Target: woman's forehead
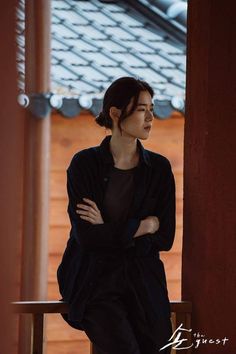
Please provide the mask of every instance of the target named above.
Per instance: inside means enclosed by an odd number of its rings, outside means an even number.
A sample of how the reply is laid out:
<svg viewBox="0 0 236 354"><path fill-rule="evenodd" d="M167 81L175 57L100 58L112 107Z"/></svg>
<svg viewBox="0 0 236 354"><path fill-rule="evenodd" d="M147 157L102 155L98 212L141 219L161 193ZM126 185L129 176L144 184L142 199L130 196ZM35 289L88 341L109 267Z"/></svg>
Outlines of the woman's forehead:
<svg viewBox="0 0 236 354"><path fill-rule="evenodd" d="M145 104L152 104L153 102L152 103L152 98L149 92L147 91L141 91L138 98L138 102L136 103L141 104L141 103Z"/></svg>

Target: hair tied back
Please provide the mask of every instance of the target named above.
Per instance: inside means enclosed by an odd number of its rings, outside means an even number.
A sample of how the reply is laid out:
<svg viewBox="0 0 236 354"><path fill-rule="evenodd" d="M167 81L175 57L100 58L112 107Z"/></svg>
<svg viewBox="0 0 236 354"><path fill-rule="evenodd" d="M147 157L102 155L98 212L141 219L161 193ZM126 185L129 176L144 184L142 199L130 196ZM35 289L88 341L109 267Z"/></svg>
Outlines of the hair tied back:
<svg viewBox="0 0 236 354"><path fill-rule="evenodd" d="M105 120L106 120L104 115L103 112L100 112L98 116L96 116L95 120L100 126L104 126Z"/></svg>

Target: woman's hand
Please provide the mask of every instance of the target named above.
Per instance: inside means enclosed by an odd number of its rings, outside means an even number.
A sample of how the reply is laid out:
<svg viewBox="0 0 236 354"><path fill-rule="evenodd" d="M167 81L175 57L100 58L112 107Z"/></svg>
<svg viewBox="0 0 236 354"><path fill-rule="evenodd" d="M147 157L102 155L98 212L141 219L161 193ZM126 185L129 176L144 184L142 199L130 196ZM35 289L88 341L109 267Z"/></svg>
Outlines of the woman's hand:
<svg viewBox="0 0 236 354"><path fill-rule="evenodd" d="M148 233L154 234L152 233L154 233L159 229L160 223L158 217L154 216L149 216L144 219L145 220L148 222Z"/></svg>
<svg viewBox="0 0 236 354"><path fill-rule="evenodd" d="M142 236L148 234L152 234L156 232L159 228L160 225L158 217L154 216L149 216L142 220L138 229L133 237L134 238Z"/></svg>
<svg viewBox="0 0 236 354"><path fill-rule="evenodd" d="M97 206L95 202L89 199L85 198L82 199L89 205L89 206L85 204L77 204L77 206L76 213L80 214L80 218L81 218L88 221L93 224L100 224L104 223L100 211Z"/></svg>

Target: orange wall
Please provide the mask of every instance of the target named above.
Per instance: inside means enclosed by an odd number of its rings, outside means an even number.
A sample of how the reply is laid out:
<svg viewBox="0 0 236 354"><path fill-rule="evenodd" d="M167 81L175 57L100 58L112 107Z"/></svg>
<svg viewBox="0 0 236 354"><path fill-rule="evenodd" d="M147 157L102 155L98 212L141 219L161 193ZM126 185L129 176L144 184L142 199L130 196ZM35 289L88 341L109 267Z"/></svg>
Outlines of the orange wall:
<svg viewBox="0 0 236 354"><path fill-rule="evenodd" d="M56 281L56 271L66 244L68 238L70 226L67 214L66 171L72 157L76 152L82 149L100 144L105 135L111 134L110 130L106 130L95 123L93 116L86 114L82 114L78 117L73 119L66 119L58 115L52 115L51 160L51 168L50 181L51 181L50 212L49 256L48 300L60 299ZM176 188L177 224L175 241L171 251L161 253L161 257L164 262L166 271L170 300L177 300L181 299L180 288L181 290L181 259L182 237L183 180L183 139L184 121L183 117L177 114L173 114L172 118L165 120L154 119L153 127L148 140L141 142L145 147L166 156L171 162L176 182ZM89 353L89 342L84 332L75 330L68 326L63 320L60 315L51 315L47 317L47 354L78 353L78 348L81 354Z"/></svg>

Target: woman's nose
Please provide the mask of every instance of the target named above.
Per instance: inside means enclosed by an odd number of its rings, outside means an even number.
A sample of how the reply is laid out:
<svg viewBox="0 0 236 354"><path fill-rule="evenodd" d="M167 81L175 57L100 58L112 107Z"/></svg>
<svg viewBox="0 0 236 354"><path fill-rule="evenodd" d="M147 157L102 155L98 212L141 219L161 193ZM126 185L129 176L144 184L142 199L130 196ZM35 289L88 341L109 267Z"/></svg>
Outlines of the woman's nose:
<svg viewBox="0 0 236 354"><path fill-rule="evenodd" d="M155 117L153 115L153 111L149 111L149 109L146 114L146 119L147 117L150 121L151 118L151 120Z"/></svg>

